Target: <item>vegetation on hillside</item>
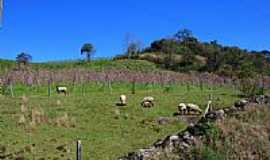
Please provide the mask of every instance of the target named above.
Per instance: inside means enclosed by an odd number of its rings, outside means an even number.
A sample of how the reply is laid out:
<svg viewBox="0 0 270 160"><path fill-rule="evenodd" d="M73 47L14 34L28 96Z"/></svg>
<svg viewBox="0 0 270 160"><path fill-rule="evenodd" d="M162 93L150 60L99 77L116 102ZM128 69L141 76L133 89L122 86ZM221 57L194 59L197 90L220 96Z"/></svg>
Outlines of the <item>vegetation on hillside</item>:
<svg viewBox="0 0 270 160"><path fill-rule="evenodd" d="M165 38L152 42L150 46L144 49L140 52L135 52L138 54L131 54L130 56L128 51L125 55L115 57L115 59L123 59L127 58L136 59L142 59L150 61L160 65L166 69L177 71L192 71L211 72L216 73L220 75L234 77L240 77L247 76L245 77L255 76L255 74L270 74L269 69L269 60L270 52L266 50L264 51L250 51L234 46L226 46L219 44L216 40L209 42L202 42L195 37L189 29L183 29L178 32L170 38Z"/></svg>
<svg viewBox="0 0 270 160"><path fill-rule="evenodd" d="M208 132L207 137L200 146L196 147L190 157L197 159L218 160L224 160L247 159L263 159L268 160L270 156L269 150L270 148L269 134L270 126L269 111L269 107L265 106L265 107L254 108L250 108L246 113L240 113L237 117L229 118L223 121L220 121L212 125Z"/></svg>

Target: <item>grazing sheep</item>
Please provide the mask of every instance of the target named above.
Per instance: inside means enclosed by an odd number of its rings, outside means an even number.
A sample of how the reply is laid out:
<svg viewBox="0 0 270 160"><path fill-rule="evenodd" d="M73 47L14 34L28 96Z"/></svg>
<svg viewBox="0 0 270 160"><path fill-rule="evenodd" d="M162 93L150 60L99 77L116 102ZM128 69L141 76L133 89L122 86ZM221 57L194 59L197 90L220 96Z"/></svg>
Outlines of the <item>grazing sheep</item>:
<svg viewBox="0 0 270 160"><path fill-rule="evenodd" d="M202 111L199 106L195 104L190 103L188 104L187 105L187 111L188 113L192 112L201 114L202 112Z"/></svg>
<svg viewBox="0 0 270 160"><path fill-rule="evenodd" d="M182 114L187 114L187 108L186 104L182 103L181 102L178 106L178 111Z"/></svg>
<svg viewBox="0 0 270 160"><path fill-rule="evenodd" d="M67 95L67 87L65 86L56 86L56 90L58 94L65 93L63 94Z"/></svg>
<svg viewBox="0 0 270 160"><path fill-rule="evenodd" d="M147 102L142 102L141 104L143 108L150 108L154 106L154 104L150 102L145 101Z"/></svg>
<svg viewBox="0 0 270 160"><path fill-rule="evenodd" d="M244 108L248 103L248 101L244 99L242 99L240 100L236 102L235 102L234 106L237 108L241 109L245 109Z"/></svg>
<svg viewBox="0 0 270 160"><path fill-rule="evenodd" d="M126 95L120 95L120 102L115 105L120 106L126 106L127 104L127 99Z"/></svg>
<svg viewBox="0 0 270 160"><path fill-rule="evenodd" d="M141 103L141 106L145 108L150 108L154 106L154 101L153 103L154 99L153 97L144 97Z"/></svg>

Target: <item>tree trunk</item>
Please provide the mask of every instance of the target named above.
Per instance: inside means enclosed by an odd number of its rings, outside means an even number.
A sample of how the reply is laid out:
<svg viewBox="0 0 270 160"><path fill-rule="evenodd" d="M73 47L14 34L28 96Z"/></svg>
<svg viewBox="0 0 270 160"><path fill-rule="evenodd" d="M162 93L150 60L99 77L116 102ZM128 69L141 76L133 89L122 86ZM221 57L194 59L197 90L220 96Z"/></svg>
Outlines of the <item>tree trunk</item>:
<svg viewBox="0 0 270 160"><path fill-rule="evenodd" d="M89 52L86 54L87 58L87 62L90 62L91 60L91 54Z"/></svg>

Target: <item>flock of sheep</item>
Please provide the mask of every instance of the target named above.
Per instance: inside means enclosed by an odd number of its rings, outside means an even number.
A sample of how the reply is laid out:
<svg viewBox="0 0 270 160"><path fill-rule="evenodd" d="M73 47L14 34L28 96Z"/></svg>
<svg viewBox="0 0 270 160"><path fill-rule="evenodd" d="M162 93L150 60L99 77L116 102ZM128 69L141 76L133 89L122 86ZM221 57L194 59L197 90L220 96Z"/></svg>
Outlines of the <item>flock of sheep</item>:
<svg viewBox="0 0 270 160"><path fill-rule="evenodd" d="M180 103L178 106L178 110L181 114L185 114L196 113L201 114L203 112L201 108L198 105L190 103L186 104L184 103ZM143 108L149 108L154 107L154 97L153 97L147 96L149 97L144 97L141 102L142 103L140 103ZM127 104L127 96L125 95L120 95L120 100L119 98L120 102L116 104L119 106L126 106Z"/></svg>
<svg viewBox="0 0 270 160"><path fill-rule="evenodd" d="M154 98L149 96L150 97L144 97L142 101L141 102L141 106L145 108L149 108L154 107ZM126 106L127 104L127 96L125 95L120 95L120 103L117 103L118 106Z"/></svg>
<svg viewBox="0 0 270 160"><path fill-rule="evenodd" d="M203 112L201 108L198 105L190 103L186 104L184 103L180 103L178 106L178 111L182 114L188 114L192 113L201 114ZM144 97L140 104L144 108L149 108L154 107L154 97L148 96L149 97ZM127 104L127 96L125 95L120 95L120 102L117 103L118 106L126 106ZM56 90L58 94L64 93L66 96L67 92L67 87L63 86L58 86L57 85Z"/></svg>
<svg viewBox="0 0 270 160"><path fill-rule="evenodd" d="M188 104L182 103L178 104L178 112L182 115L197 114L201 115L202 113L206 114L213 109L211 107L212 101L208 101L208 102L207 106L205 110L202 110L198 105L191 103L186 103ZM140 103L143 108L149 108L154 107L154 97L153 97L147 96L149 97L144 97ZM248 104L248 100L244 99L242 99L240 100L235 102L234 105L235 108L244 110L245 105ZM127 104L127 96L125 95L120 95L120 103L117 103L117 105L122 106L126 106Z"/></svg>
<svg viewBox="0 0 270 160"><path fill-rule="evenodd" d="M186 103L181 103L176 107L178 107L178 111L181 115L185 115L193 113L194 114L202 114L203 112L203 111L198 105L190 103L184 104ZM148 96L142 99L141 103L140 103L143 108L149 108L154 107L154 97ZM237 108L243 109L243 108L248 102L247 100L243 99L238 101L233 105ZM63 94L67 95L68 91L66 86L56 86L56 92L59 94L63 93ZM127 104L127 96L125 95L120 95L120 102L116 104L119 106L126 106ZM211 101L209 101L208 106L205 112L208 112ZM1 91L1 87L0 89Z"/></svg>

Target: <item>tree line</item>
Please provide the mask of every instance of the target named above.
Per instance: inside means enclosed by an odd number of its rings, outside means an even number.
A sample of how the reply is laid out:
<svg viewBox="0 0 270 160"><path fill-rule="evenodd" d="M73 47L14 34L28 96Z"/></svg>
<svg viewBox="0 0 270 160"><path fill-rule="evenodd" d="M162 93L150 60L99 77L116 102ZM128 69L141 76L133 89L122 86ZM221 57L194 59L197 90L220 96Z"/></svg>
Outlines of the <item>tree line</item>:
<svg viewBox="0 0 270 160"><path fill-rule="evenodd" d="M270 75L270 52L266 50L262 51L250 51L234 46L227 46L220 44L215 40L208 42L202 42L197 38L193 35L192 31L186 29L182 29L169 38L163 38L159 40L152 42L150 46L143 49L137 49L139 48L135 43L131 43L128 47L127 52L122 55L117 57L118 59L125 58L140 59L143 55L148 54L153 55L145 59L155 63L166 69L183 72L190 71L210 72L225 76L236 77L249 77L252 75L257 74ZM157 59L155 55L158 55L163 58Z"/></svg>

